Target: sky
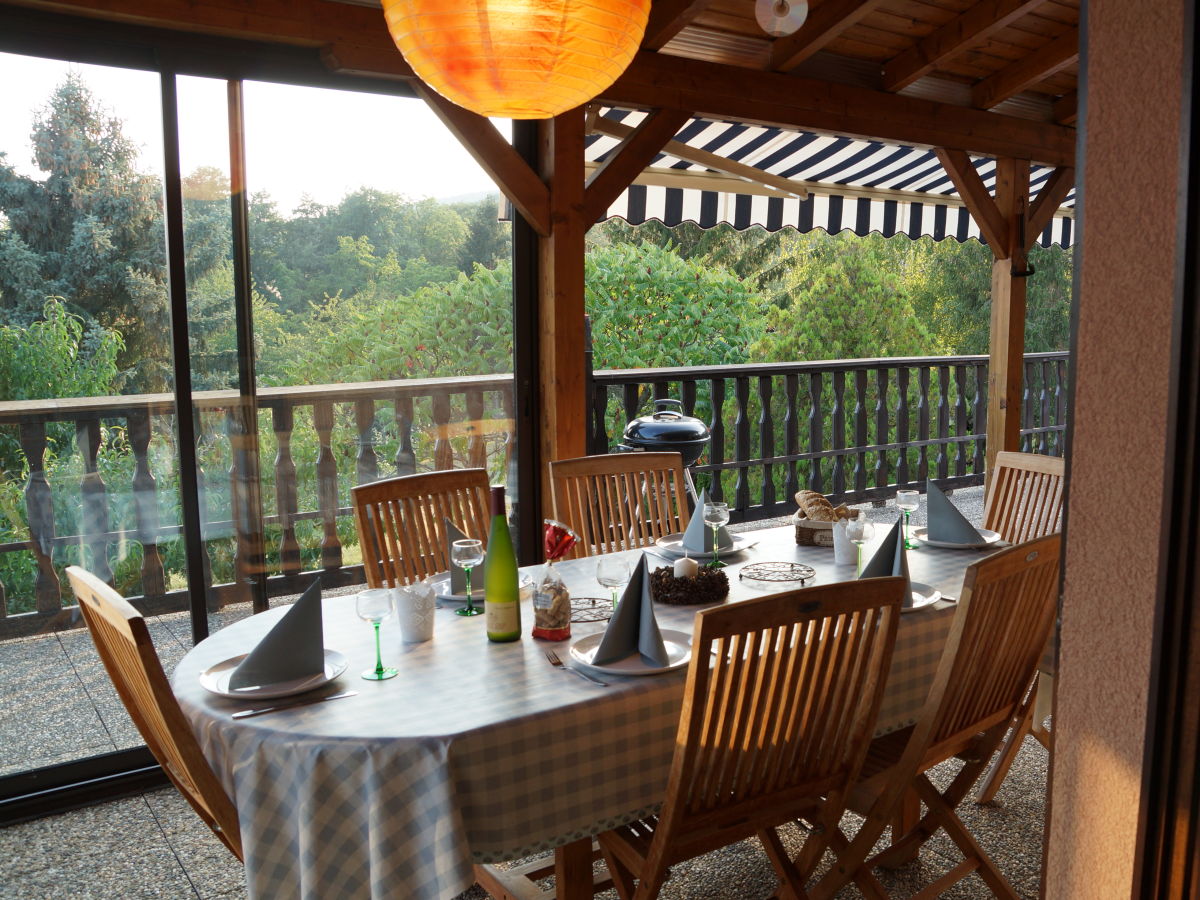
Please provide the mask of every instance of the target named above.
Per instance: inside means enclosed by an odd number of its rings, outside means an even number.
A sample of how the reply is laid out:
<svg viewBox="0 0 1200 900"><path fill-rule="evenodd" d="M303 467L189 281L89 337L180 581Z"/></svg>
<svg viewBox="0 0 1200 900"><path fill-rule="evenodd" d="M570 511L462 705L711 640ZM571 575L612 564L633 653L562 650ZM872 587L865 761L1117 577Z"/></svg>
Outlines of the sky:
<svg viewBox="0 0 1200 900"><path fill-rule="evenodd" d="M368 186L418 199L422 197L449 198L498 191L491 180L420 100L247 81L245 88L248 181L251 192L267 191L286 215L306 196L322 204L332 204L359 187ZM0 150L22 174L40 177L31 159L29 138L35 113L44 108L53 90L72 70L79 73L108 113L122 120L124 133L141 149L140 169L162 172L159 76L155 73L79 64L0 53L0 140ZM200 166L214 166L228 172L228 136L225 107L225 81L183 76L178 81L182 170L185 175ZM509 122L497 121L502 134L509 135Z"/></svg>

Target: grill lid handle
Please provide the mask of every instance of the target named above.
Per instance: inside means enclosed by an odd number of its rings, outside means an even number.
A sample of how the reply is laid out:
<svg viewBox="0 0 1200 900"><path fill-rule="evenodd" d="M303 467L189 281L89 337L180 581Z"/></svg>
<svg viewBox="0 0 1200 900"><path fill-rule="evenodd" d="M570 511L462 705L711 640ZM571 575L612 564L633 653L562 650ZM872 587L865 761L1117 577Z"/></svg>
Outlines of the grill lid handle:
<svg viewBox="0 0 1200 900"><path fill-rule="evenodd" d="M674 404L678 406L679 410L671 410L657 409L653 414L654 420L679 419L683 419L683 414L682 410L683 406L682 401L676 399L664 398L654 400L655 406L660 407L664 404Z"/></svg>

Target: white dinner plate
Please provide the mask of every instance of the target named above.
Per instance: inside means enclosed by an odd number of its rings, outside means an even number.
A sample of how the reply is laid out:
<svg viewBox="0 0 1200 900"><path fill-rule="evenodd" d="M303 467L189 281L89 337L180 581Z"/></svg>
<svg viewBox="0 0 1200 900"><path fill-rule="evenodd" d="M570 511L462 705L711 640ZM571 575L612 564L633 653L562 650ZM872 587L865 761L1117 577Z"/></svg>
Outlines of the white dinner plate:
<svg viewBox="0 0 1200 900"><path fill-rule="evenodd" d="M284 697L313 690L327 684L342 674L348 666L347 658L337 651L326 648L324 652L324 668L322 672L304 678L234 690L229 690L229 681L234 669L250 654L241 654L218 663L203 671L199 677L200 684L209 691L224 697L239 699L267 699Z"/></svg>
<svg viewBox="0 0 1200 900"><path fill-rule="evenodd" d="M933 604L942 598L941 592L926 584L915 582L910 582L911 597L909 603L902 604L901 613L911 612Z"/></svg>
<svg viewBox="0 0 1200 900"><path fill-rule="evenodd" d="M603 637L603 632L593 633L580 638L571 645L570 654L574 660L595 670L611 674L634 676L655 675L681 668L689 663L691 656L691 636L686 633L662 628L660 632L668 655L668 666L659 667L646 664L639 653L635 653L623 659L603 665L594 665L591 661Z"/></svg>
<svg viewBox="0 0 1200 900"><path fill-rule="evenodd" d="M684 551L682 544L683 534L675 533L664 536L657 540L656 545L664 554L673 557L682 557L686 555L701 561L712 556L712 550L702 552L692 551ZM718 548L717 554L720 559L750 548L759 542L742 534L733 534L731 547Z"/></svg>
<svg viewBox="0 0 1200 900"><path fill-rule="evenodd" d="M429 584L433 587L437 599L466 604L466 593L455 594L451 592L449 573L445 573L429 577ZM472 578L472 598L474 604L483 604L483 585L479 579ZM519 591L523 594L526 589L532 586L533 582L532 575L528 573L519 573Z"/></svg>
<svg viewBox="0 0 1200 900"><path fill-rule="evenodd" d="M930 546L953 549L981 549L1000 541L1000 536L997 532L981 528L977 529L983 539L983 543L959 543L936 541L927 537L927 528L915 528L912 533L917 540Z"/></svg>

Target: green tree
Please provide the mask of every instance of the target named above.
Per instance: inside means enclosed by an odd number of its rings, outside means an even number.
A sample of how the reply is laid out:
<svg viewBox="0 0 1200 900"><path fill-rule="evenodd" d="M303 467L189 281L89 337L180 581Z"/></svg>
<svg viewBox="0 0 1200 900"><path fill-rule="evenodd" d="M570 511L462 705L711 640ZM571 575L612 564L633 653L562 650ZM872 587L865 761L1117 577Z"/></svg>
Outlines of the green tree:
<svg viewBox="0 0 1200 900"><path fill-rule="evenodd" d="M34 163L46 175L42 180L18 174L12 166L0 164L0 211L6 224L0 230L5 257L19 262L15 268L0 275L3 322L28 326L41 315L46 296L64 296L73 311L105 328L121 330L125 343L120 362L132 385L141 390L164 388L169 370L167 301L159 181L137 170L137 148L123 135L120 121L105 114L79 75L70 75L56 90L35 119L31 137ZM39 291L31 278L31 266L35 266L42 285Z"/></svg>
<svg viewBox="0 0 1200 900"><path fill-rule="evenodd" d="M498 197L491 195L466 209L464 218L468 228L467 235L461 246L458 265L463 272L470 272L476 263L488 268L494 268L500 263L511 258L511 223L498 221Z"/></svg>

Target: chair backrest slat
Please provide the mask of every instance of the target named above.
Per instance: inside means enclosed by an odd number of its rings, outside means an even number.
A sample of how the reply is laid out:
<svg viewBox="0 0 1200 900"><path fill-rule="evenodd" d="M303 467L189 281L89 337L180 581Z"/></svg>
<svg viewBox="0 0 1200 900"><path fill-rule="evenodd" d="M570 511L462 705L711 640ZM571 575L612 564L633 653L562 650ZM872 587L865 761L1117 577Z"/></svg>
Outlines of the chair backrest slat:
<svg viewBox="0 0 1200 900"><path fill-rule="evenodd" d="M243 857L237 811L202 753L197 741L169 685L141 614L112 588L87 571L75 566L65 570L99 655L132 721L167 775L201 817L240 861Z"/></svg>
<svg viewBox="0 0 1200 900"><path fill-rule="evenodd" d="M394 587L414 582L432 574L449 570L451 563L447 555L445 519L449 519L466 534L486 542L490 522L488 500L489 485L486 471L482 469L455 469L393 478L354 487L351 492L355 521L362 549L365 574L369 587Z"/></svg>
<svg viewBox="0 0 1200 900"><path fill-rule="evenodd" d="M904 586L902 579L886 578L836 584L788 592L698 613L676 753L661 821L662 838L668 842L688 832L700 820L711 823L713 815L745 808L757 816L777 802L793 803L798 792L819 796L846 789L861 765L874 723L894 643Z"/></svg>
<svg viewBox="0 0 1200 900"><path fill-rule="evenodd" d="M984 516L984 527L999 533L1002 539L1010 543L1020 543L1053 533L1060 529L1063 502L1064 462L1061 458L1032 454L1003 451L997 454L995 465L990 474Z"/></svg>
<svg viewBox="0 0 1200 900"><path fill-rule="evenodd" d="M681 455L674 452L640 452L602 455L550 462L551 484L555 517L574 529L581 538L570 556L583 556L653 545L660 537L685 530L689 520Z"/></svg>

